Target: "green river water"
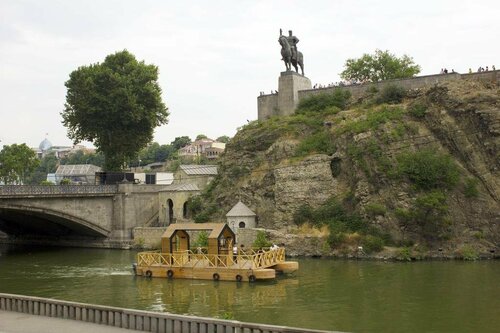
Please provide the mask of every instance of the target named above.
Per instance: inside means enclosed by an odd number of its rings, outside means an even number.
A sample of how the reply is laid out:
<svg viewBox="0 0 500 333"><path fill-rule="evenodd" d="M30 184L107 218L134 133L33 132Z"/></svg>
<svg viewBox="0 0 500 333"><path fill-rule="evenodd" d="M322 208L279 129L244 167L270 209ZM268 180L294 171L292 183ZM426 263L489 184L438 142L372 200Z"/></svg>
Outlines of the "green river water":
<svg viewBox="0 0 500 333"><path fill-rule="evenodd" d="M271 282L245 283L186 280L150 279L132 276L131 263L135 261L135 252L119 250L25 247L0 245L0 292L28 295L146 310L213 317L230 317L235 320L291 326L354 332L500 332L500 262L491 260L474 262L450 261L433 261L409 263L315 259L299 259L300 270L297 274Z"/></svg>

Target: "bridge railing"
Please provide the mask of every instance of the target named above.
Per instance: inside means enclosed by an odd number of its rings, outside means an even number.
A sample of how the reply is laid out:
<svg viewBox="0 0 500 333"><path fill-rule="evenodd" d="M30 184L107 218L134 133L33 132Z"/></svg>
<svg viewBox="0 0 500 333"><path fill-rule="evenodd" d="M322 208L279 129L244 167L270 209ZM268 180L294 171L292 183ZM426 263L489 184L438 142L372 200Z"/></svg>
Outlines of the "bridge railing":
<svg viewBox="0 0 500 333"><path fill-rule="evenodd" d="M68 195L91 194L113 194L118 192L118 185L0 185L0 196L18 196L41 195Z"/></svg>

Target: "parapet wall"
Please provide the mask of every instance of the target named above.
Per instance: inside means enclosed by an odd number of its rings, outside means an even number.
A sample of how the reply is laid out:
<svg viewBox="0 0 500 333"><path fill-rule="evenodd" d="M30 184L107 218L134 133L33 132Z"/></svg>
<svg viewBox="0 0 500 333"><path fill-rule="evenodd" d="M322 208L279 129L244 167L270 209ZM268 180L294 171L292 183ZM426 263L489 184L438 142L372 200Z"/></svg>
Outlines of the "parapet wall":
<svg viewBox="0 0 500 333"><path fill-rule="evenodd" d="M304 90L299 91L299 100L305 97L323 93L331 93L338 88L350 91L354 99L361 97L366 92L368 88L374 87L380 89L388 85L395 85L404 87L406 89L413 89L429 87L436 84L465 79L473 80L488 81L493 83L500 84L500 70L492 71L478 73L464 74L453 73L422 76L405 79L398 79L362 84L337 87L339 86L323 88Z"/></svg>
<svg viewBox="0 0 500 333"><path fill-rule="evenodd" d="M401 86L407 89L425 88L436 84L465 79L470 80L476 80L494 83L500 85L500 70L492 71L478 73L464 74L455 73L431 75L415 77L404 79L398 79L369 83L353 85L328 87L324 88L300 90L298 92L298 101L309 96L325 93L331 93L337 89L344 89L350 91L354 99L361 97L369 88L373 87L380 89L387 85L396 85ZM264 120L272 116L283 115L278 108L278 100L280 92L279 90L278 94L266 95L262 95L258 97L258 120Z"/></svg>

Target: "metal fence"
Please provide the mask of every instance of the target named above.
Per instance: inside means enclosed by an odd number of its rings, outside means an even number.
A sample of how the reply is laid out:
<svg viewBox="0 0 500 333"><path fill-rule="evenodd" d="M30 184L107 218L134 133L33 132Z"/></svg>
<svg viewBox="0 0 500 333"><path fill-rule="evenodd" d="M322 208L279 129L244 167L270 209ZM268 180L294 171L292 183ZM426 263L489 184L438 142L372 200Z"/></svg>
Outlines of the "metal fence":
<svg viewBox="0 0 500 333"><path fill-rule="evenodd" d="M0 196L6 196L10 197L17 196L30 196L43 195L54 196L63 195L65 196L70 195L93 194L113 194L118 192L118 185L0 185Z"/></svg>
<svg viewBox="0 0 500 333"><path fill-rule="evenodd" d="M231 320L227 320L161 313L120 308L64 301L44 298L0 293L0 310L17 312L35 315L82 321L92 323L149 332L174 333L323 333L331 331L316 330L242 322Z"/></svg>

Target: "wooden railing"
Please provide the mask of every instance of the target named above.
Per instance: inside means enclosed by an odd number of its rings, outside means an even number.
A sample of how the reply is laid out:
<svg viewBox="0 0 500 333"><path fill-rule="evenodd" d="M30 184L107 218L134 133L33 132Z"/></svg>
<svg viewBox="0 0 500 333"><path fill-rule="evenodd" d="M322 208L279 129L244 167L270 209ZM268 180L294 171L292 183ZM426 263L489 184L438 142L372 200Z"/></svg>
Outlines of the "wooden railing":
<svg viewBox="0 0 500 333"><path fill-rule="evenodd" d="M65 301L36 297L0 293L0 311L9 311L34 315L80 321L141 331L161 333L238 333L327 333L325 331L251 323L247 323L231 320L227 320L180 315L137 310L98 305Z"/></svg>
<svg viewBox="0 0 500 333"><path fill-rule="evenodd" d="M140 252L137 256L137 266L152 266L183 267L189 265L189 267L217 267L246 268L257 269L270 267L285 261L285 248L279 248L260 252L253 254L223 255L217 255L201 253L194 253L191 251L176 252L172 254L165 253L161 253L157 251Z"/></svg>

